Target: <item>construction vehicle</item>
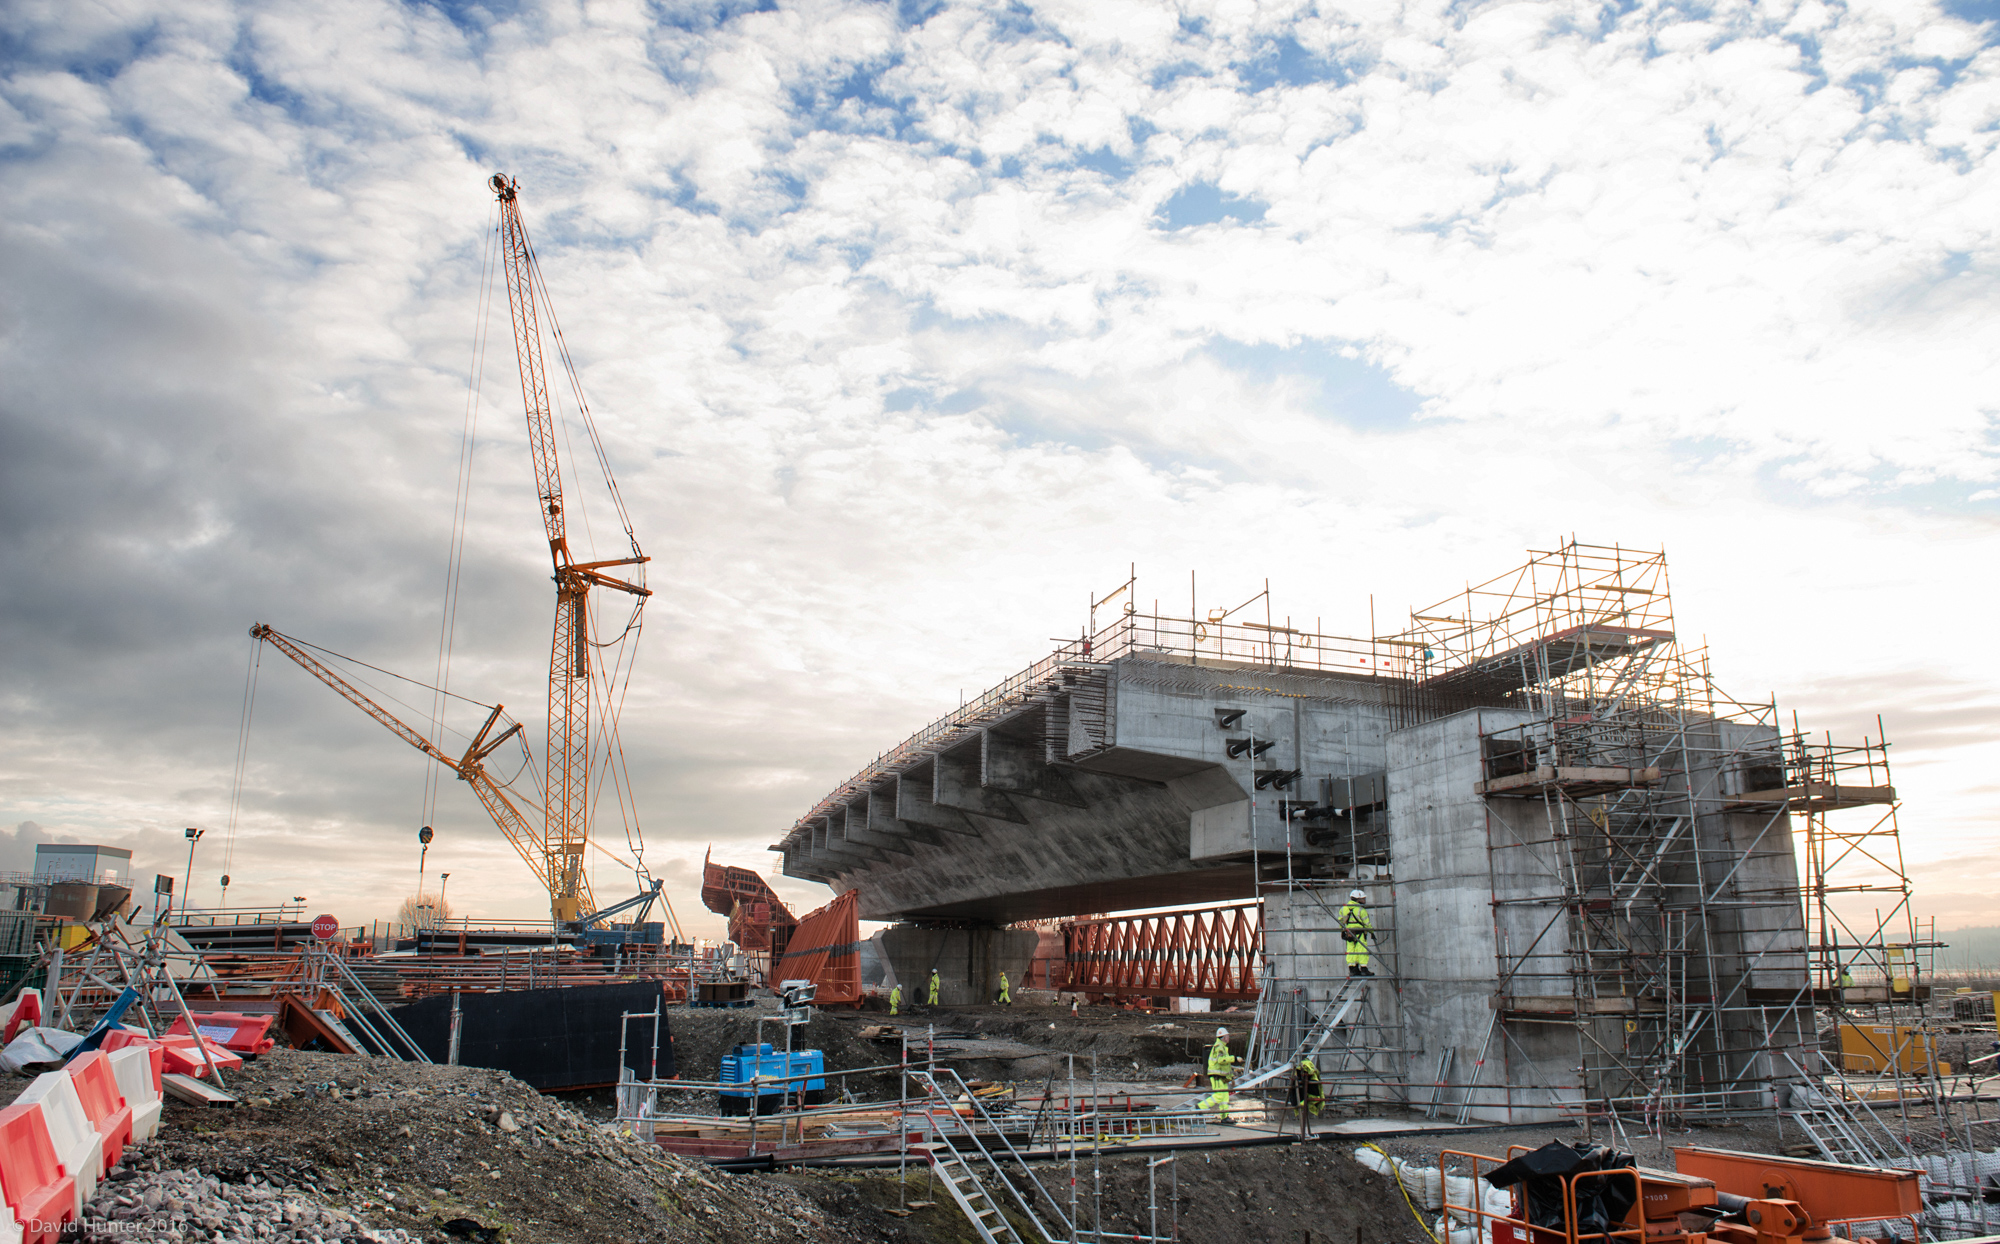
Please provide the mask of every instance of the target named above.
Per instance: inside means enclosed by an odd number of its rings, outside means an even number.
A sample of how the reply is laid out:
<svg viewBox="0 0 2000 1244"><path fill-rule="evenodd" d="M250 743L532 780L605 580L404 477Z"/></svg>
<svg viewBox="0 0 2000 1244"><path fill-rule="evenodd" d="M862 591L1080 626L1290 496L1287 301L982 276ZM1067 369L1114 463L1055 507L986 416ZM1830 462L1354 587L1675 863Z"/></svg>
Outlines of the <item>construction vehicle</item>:
<svg viewBox="0 0 2000 1244"><path fill-rule="evenodd" d="M1674 1172L1646 1169L1607 1147L1553 1141L1537 1150L1512 1145L1506 1159L1449 1150L1441 1152L1434 1188L1449 1223L1450 1238L1509 1244L1573 1244L1587 1240L1641 1244L1812 1244L1833 1239L1835 1224L1852 1224L1842 1234L1856 1242L1918 1239L1916 1218L1924 1212L1918 1172L1694 1147L1676 1147ZM1497 1210L1486 1187L1505 1189L1507 1210Z"/></svg>
<svg viewBox="0 0 2000 1244"><path fill-rule="evenodd" d="M564 926L564 930L579 947L613 947L638 944L662 946L670 927L675 942L681 941L681 930L662 894L663 880L652 879L649 886L632 897L580 917ZM655 901L661 901L666 909L667 921L648 923L646 919ZM630 912L623 924L614 926L609 923L611 918Z"/></svg>

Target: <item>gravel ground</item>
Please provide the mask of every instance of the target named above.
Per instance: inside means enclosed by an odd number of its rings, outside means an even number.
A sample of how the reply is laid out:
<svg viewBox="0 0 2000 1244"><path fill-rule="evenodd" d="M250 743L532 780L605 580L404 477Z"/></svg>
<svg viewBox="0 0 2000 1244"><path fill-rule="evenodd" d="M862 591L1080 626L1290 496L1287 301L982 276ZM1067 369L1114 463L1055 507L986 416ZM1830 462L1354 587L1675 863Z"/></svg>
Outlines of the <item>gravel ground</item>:
<svg viewBox="0 0 2000 1244"><path fill-rule="evenodd" d="M279 1049L229 1075L229 1088L244 1100L234 1109L167 1103L159 1136L132 1151L95 1205L104 1239L160 1238L255 1244L267 1242L508 1240L514 1244L633 1241L707 1241L752 1244L775 1240L836 1241L856 1238L809 1199L761 1177L730 1175L631 1139L495 1070L404 1063Z"/></svg>
<svg viewBox="0 0 2000 1244"><path fill-rule="evenodd" d="M839 1169L732 1175L630 1139L607 1122L609 1095L560 1100L541 1095L503 1073L277 1049L229 1076L229 1088L244 1100L234 1109L168 1103L159 1138L134 1148L93 1199L80 1240L249 1244L399 1244L681 1241L752 1244L780 1241L975 1244L966 1219L920 1166L899 1182L895 1171ZM1145 1229L1155 1207L1192 1244L1233 1241L1423 1244L1423 1234L1392 1184L1352 1160L1359 1139L1327 1137L1318 1143L1183 1153L1161 1176L1159 1197L1149 1205L1144 1157L1109 1154L1078 1169L1079 1224L1125 1234ZM909 1028L967 1034L967 1049L1096 1052L1103 1087L1158 1092L1199 1065L1188 1053L1211 1042L1215 1018L1143 1016L1106 1008L980 1008L896 1017ZM1633 1151L1645 1165L1669 1167L1674 1144L1777 1152L1804 1139L1795 1130L1757 1119L1654 1137L1596 1129L1594 1138ZM1578 1127L1538 1127L1392 1135L1376 1142L1392 1154L1429 1164L1446 1148L1504 1157L1507 1147L1583 1138ZM700 1010L674 1013L676 1048L683 1076L710 1078L723 1049L753 1039L756 1011ZM860 1027L886 1016L821 1014L797 1036L799 1046L825 1049L830 1070L890 1061L896 1048L861 1039ZM1068 1204L1070 1169L1061 1163L1038 1165L1045 1185ZM684 1110L713 1109L712 1093L671 1094ZM13 1100L28 1079L0 1080L0 1104ZM894 1096L894 1078L886 1076L867 1093ZM1907 1125L1916 1142L1927 1125L1915 1117ZM1023 1238L1039 1238L1025 1218L1016 1218ZM1038 1076L1015 1082L1031 1094L1041 1086Z"/></svg>
<svg viewBox="0 0 2000 1244"><path fill-rule="evenodd" d="M297 1188L287 1190L253 1175L235 1183L212 1174L174 1168L157 1169L156 1146L144 1146L102 1182L86 1208L80 1240L117 1240L135 1244L179 1244L183 1241L220 1241L236 1244L328 1244L332 1241L365 1240L380 1244L411 1244L422 1237L397 1228L371 1229L354 1215L331 1207Z"/></svg>

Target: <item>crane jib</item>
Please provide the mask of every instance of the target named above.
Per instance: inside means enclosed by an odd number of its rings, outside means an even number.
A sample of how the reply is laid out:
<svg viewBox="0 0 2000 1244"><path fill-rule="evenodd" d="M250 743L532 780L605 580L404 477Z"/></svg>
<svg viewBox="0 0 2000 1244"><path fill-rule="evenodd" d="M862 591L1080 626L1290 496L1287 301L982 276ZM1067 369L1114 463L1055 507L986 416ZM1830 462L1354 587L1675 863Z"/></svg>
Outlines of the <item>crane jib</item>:
<svg viewBox="0 0 2000 1244"><path fill-rule="evenodd" d="M588 593L593 586L616 588L645 600L652 594L645 586L601 573L603 567L645 564L610 471L609 460L593 424L520 212L517 182L497 173L487 181L499 199L500 254L514 335L538 503L556 572L557 606L551 642L546 763L540 861L556 920L572 920L592 906L581 857L589 841L591 642L588 619ZM631 558L574 564L567 540L557 433L542 348L542 307L583 422L632 547Z"/></svg>
<svg viewBox="0 0 2000 1244"><path fill-rule="evenodd" d="M448 767L471 786L490 816L522 858L539 873L547 870L545 843L482 765L484 758L522 728L517 722L482 748L481 742L501 716L502 706L493 706L486 723L463 758L454 759L304 649L305 645L260 622L249 630L254 639L270 645L420 751Z"/></svg>

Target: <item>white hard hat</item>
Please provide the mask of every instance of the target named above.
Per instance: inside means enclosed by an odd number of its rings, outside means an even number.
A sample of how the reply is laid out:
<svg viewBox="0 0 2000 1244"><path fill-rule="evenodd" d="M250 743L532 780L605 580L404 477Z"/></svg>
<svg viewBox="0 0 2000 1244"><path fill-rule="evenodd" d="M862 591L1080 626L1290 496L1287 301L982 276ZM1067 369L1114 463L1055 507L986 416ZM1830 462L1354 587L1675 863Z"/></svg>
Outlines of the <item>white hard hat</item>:
<svg viewBox="0 0 2000 1244"><path fill-rule="evenodd" d="M1367 897L1366 892L1358 888L1350 891L1348 898L1355 900L1365 901Z"/></svg>
<svg viewBox="0 0 2000 1244"><path fill-rule="evenodd" d="M1226 1038L1230 1036L1230 1031L1225 1027L1218 1027L1216 1030L1216 1036L1219 1038Z"/></svg>

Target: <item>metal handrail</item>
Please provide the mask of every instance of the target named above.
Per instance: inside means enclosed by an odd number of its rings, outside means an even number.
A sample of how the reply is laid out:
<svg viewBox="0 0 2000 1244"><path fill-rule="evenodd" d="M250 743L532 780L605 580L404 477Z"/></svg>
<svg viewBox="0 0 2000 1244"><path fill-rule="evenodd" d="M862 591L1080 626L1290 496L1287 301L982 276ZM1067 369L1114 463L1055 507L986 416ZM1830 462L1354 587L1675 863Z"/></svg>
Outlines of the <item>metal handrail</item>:
<svg viewBox="0 0 2000 1244"><path fill-rule="evenodd" d="M933 1095L955 1110L955 1104L938 1083L938 1076L948 1076L964 1095L974 1112L1001 1143L1035 1189L1045 1200L1070 1236L1074 1237L1077 1229L1062 1211L1059 1203L1034 1173L1032 1168L993 1119L979 1099L953 1068L945 1067L927 1071L910 1071L910 1075L926 1084ZM1048 1244L1063 1244L1048 1229L1034 1210L1030 1202L1008 1176L975 1131L967 1127L965 1134ZM944 1134L933 1126L941 1141Z"/></svg>
<svg viewBox="0 0 2000 1244"><path fill-rule="evenodd" d="M329 954L324 956L321 963L332 963L337 973L334 987L345 1003L346 1019L358 1022L363 1034L384 1053L402 1057L376 1027L374 1021L363 1012L372 1007L375 1018L415 1056L405 1060L430 1063L434 1061L394 1018L383 1004L347 965L345 959ZM350 986L364 1005L356 1005L347 995Z"/></svg>

